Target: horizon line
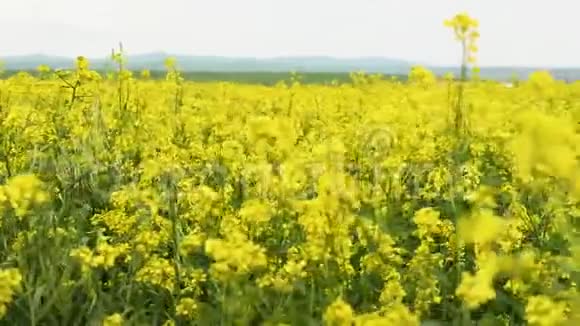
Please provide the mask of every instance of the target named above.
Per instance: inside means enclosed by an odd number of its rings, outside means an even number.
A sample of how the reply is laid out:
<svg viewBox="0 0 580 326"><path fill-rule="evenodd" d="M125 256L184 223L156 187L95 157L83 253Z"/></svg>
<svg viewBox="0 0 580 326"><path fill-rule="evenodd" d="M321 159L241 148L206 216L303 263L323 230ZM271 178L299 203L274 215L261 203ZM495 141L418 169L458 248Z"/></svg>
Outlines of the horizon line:
<svg viewBox="0 0 580 326"><path fill-rule="evenodd" d="M443 64L420 62L415 62L408 60L399 58L375 55L355 56L319 55L312 55L308 54L300 55L255 56L237 55L199 54L181 54L164 51L149 51L129 54L125 55L129 58L149 55L153 56L178 57L207 58L234 59L267 60L284 59L303 59L310 58L340 60L367 60L372 59L377 60L394 61L412 66L419 66L437 68L460 68L461 64ZM551 69L555 70L564 69L580 69L580 65L570 66L564 66L548 64L536 65L515 65L478 65L479 69L488 68L535 69ZM31 57L44 57L48 58L73 60L79 56L49 54L38 52L36 53L5 55L0 55L0 60L9 59ZM111 57L103 54L103 56L83 56L89 59L98 60L105 60Z"/></svg>

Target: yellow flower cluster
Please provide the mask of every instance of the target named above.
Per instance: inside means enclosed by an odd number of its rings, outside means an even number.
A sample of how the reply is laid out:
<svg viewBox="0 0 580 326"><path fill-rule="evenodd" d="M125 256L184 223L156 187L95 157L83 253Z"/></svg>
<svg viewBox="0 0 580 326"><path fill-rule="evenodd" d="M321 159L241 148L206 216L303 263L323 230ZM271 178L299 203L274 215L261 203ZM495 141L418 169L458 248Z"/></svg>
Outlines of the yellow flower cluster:
<svg viewBox="0 0 580 326"><path fill-rule="evenodd" d="M0 269L0 319L2 319L6 314L8 310L8 306L12 301L16 295L16 294L21 288L22 276L19 270L11 268L12 269Z"/></svg>
<svg viewBox="0 0 580 326"><path fill-rule="evenodd" d="M477 30L479 26L479 21L471 17L466 13L461 13L456 15L451 19L445 21L445 26L453 29L457 40L461 42L464 46L464 50L467 55L466 56L467 62L471 63L475 63L476 59L474 55L478 50L477 43L476 43L480 36L479 32Z"/></svg>
<svg viewBox="0 0 580 326"><path fill-rule="evenodd" d="M20 175L9 179L7 183L0 187L0 205L4 206L7 204L12 208L18 217L24 217L28 212L32 208L36 205L42 204L48 200L48 194L44 191L42 183L35 175Z"/></svg>
<svg viewBox="0 0 580 326"><path fill-rule="evenodd" d="M122 326L123 324L123 318L121 314L117 313L115 313L105 318L102 323L103 326Z"/></svg>
<svg viewBox="0 0 580 326"><path fill-rule="evenodd" d="M565 304L555 302L547 296L535 296L529 298L526 307L526 312L527 318L526 318L530 325L537 325L541 326L554 325L562 325L566 321L565 314L566 308Z"/></svg>
<svg viewBox="0 0 580 326"><path fill-rule="evenodd" d="M225 240L219 239L208 239L205 244L205 250L208 255L215 260L211 267L210 272L212 276L221 281L225 282L238 276L242 276L252 272L266 267L268 262L263 248L255 244L236 235L232 235L230 239Z"/></svg>
<svg viewBox="0 0 580 326"><path fill-rule="evenodd" d="M137 282L141 282L166 289L168 291L173 291L176 279L176 275L174 267L168 259L157 257L151 257L148 261L137 273L135 279Z"/></svg>
<svg viewBox="0 0 580 326"><path fill-rule="evenodd" d="M91 268L96 268L100 267L107 269L114 267L117 259L128 253L128 247L125 243L117 246L111 245L105 242L100 242L97 246L94 252L86 246L72 250L70 255L79 260L84 270L87 271Z"/></svg>
<svg viewBox="0 0 580 326"><path fill-rule="evenodd" d="M380 313L375 313L356 315L350 305L339 298L326 308L323 319L324 319L325 325L346 326L350 326L354 325L359 326L399 325L408 326L416 326L420 325L419 319L414 315L403 305L398 304Z"/></svg>

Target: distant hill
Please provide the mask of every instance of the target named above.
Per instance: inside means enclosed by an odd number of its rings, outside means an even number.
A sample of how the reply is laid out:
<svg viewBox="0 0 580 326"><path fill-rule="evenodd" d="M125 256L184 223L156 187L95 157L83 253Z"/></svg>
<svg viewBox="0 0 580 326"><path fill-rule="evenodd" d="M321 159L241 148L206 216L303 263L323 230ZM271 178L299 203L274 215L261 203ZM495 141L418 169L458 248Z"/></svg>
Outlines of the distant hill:
<svg viewBox="0 0 580 326"><path fill-rule="evenodd" d="M409 62L384 58L367 58L345 59L329 57L296 57L258 58L231 57L170 55L164 53L152 53L148 54L128 56L128 68L134 70L148 69L153 70L165 70L164 61L169 56L175 57L180 68L184 71L231 72L286 72L290 71L311 72L323 72L334 73L361 70L370 72L401 73L406 73L411 66ZM29 55L25 56L0 57L7 70L31 70L42 64L46 64L54 68L71 68L74 63L74 58L56 57L41 55ZM89 58L93 69L104 70L114 67L110 59L99 58Z"/></svg>
<svg viewBox="0 0 580 326"><path fill-rule="evenodd" d="M580 68L565 68L557 67L559 68L543 67L497 67L489 66L480 68L480 75L482 78L502 81L508 81L516 77L521 80L527 78L532 73L536 71L543 70L549 71L554 78L570 82L580 80ZM440 75L451 72L458 76L460 73L460 68L456 67L429 67L435 74Z"/></svg>
<svg viewBox="0 0 580 326"><path fill-rule="evenodd" d="M175 55L171 55L164 53L148 53L128 57L128 68L132 70L148 69L154 71L161 71L165 69L164 64L165 59L169 56L175 57L181 70L188 72L232 73L267 72L275 73L295 71L306 73L346 73L354 71L364 71L370 73L380 73L390 75L406 75L414 63L402 60L377 57L341 58L318 56L290 57L264 58ZM550 71L556 78L569 81L580 80L580 68L519 67L482 67L481 76L488 79L507 80L515 76L519 78L526 78L531 72L542 69ZM71 68L74 64L74 58L40 55L28 55L22 56L0 57L5 69L13 71L18 70L31 71L41 64L46 64L53 68ZM100 70L114 69L114 65L109 58L89 58L93 69ZM439 75L449 72L459 73L459 68L453 67L430 66L429 68Z"/></svg>
<svg viewBox="0 0 580 326"><path fill-rule="evenodd" d="M72 66L74 62L71 58L54 56L38 55L28 55L24 56L20 56L0 57L0 61L2 64L4 69L11 70L29 70L36 69L37 66L41 64L45 64L55 68L61 67L64 68Z"/></svg>

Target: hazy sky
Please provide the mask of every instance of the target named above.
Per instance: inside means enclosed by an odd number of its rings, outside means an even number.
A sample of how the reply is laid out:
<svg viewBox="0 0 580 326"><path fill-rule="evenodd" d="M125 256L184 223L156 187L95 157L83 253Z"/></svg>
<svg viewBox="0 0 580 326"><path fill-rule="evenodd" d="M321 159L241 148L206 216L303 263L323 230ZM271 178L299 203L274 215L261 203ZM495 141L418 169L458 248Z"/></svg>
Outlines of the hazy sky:
<svg viewBox="0 0 580 326"><path fill-rule="evenodd" d="M580 0L295 0L0 0L0 56L37 53L72 56L80 55L105 56L121 40L130 54L158 51L180 54L269 57L295 55L328 55L341 57L382 56L432 64L455 64L458 60L459 49L450 31L443 27L443 20L460 11L466 11L481 21L480 62L482 66L499 65L580 66L580 19L576 18L580 10Z"/></svg>

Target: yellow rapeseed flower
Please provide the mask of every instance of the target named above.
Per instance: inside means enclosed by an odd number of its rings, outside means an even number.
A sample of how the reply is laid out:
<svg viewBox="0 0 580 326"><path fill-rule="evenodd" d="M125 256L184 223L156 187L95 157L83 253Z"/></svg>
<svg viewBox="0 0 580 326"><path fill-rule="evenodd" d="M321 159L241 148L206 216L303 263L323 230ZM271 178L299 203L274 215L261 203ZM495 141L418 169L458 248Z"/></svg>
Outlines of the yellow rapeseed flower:
<svg viewBox="0 0 580 326"><path fill-rule="evenodd" d="M123 317L121 314L117 313L110 315L105 318L104 319L102 323L103 326L122 326L123 324Z"/></svg>
<svg viewBox="0 0 580 326"><path fill-rule="evenodd" d="M19 270L14 268L9 269L0 269L0 320L5 316L8 310L8 305L11 303L15 296L21 289L22 276Z"/></svg>
<svg viewBox="0 0 580 326"><path fill-rule="evenodd" d="M337 298L332 304L327 307L324 313L323 317L325 325L332 326L351 326L354 320L355 316L354 312L350 305L342 300L341 298Z"/></svg>

